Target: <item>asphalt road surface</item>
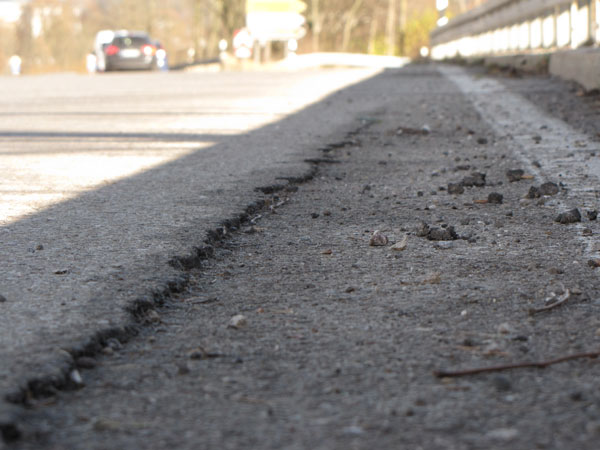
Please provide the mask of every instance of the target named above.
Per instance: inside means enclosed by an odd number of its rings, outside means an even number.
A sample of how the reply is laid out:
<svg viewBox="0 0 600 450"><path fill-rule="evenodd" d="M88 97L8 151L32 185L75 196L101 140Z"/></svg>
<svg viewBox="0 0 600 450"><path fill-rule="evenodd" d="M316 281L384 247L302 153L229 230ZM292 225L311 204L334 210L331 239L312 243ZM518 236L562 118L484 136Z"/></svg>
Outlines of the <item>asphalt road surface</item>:
<svg viewBox="0 0 600 450"><path fill-rule="evenodd" d="M128 73L97 76L57 75L3 79L0 90L0 161L1 285L0 342L0 397L23 395L32 379L57 376L71 363L65 351L85 344L96 332L123 326L130 320L125 308L137 299L151 298L182 281L180 272L168 264L173 257L189 255L222 220L236 216L259 197L254 188L279 183L278 177L301 176L310 169L303 161L319 141L320 136L356 118L358 111L334 100L313 104L339 89L373 75L373 70L331 70L296 73L204 73ZM2 401L0 411L6 416L8 406Z"/></svg>
<svg viewBox="0 0 600 450"><path fill-rule="evenodd" d="M6 277L2 321L2 387L9 395L0 420L6 445L21 448L117 448L346 449L350 448L497 449L595 449L600 435L600 400L597 389L600 332L597 267L600 263L597 214L600 152L597 96L579 96L576 88L552 79L491 77L458 67L417 65L381 73L338 70L288 73L128 75L91 78L71 77L69 90L63 76L30 80L41 87L9 90L24 99L4 107L11 127L3 130L7 165L22 198L7 210L2 239ZM24 182L14 155L31 158L30 178L39 167L38 183ZM72 163L76 180L58 171ZM150 83L164 94L147 96ZM41 97L39 93L57 79L57 86ZM107 96L86 95L93 88Z"/></svg>

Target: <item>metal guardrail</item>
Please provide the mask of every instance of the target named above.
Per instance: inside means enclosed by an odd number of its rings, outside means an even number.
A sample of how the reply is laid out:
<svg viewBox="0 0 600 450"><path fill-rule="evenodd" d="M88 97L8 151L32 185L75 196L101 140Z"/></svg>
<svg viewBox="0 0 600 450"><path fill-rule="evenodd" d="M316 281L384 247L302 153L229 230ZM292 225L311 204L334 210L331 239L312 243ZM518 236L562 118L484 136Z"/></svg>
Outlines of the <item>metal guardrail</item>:
<svg viewBox="0 0 600 450"><path fill-rule="evenodd" d="M585 45L600 45L600 0L489 0L481 6L450 20L445 26L438 27L431 34L432 56L435 60L457 57L473 57L497 54L511 54L532 51L548 51L564 48L575 48Z"/></svg>

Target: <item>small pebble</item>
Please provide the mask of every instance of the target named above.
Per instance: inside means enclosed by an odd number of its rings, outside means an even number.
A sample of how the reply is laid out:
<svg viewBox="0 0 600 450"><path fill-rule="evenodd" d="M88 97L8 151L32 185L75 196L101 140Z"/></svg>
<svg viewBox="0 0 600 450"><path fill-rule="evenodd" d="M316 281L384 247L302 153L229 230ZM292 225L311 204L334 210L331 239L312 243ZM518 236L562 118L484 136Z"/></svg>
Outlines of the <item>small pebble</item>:
<svg viewBox="0 0 600 450"><path fill-rule="evenodd" d="M4 296L0 294L0 303L4 303L7 302L6 296L5 298Z"/></svg>
<svg viewBox="0 0 600 450"><path fill-rule="evenodd" d="M582 235L585 236L592 236L593 234L593 232L591 228L584 228L582 231Z"/></svg>
<svg viewBox="0 0 600 450"><path fill-rule="evenodd" d="M590 221L594 221L596 220L598 215L598 211L596 210L588 210L586 213L588 218Z"/></svg>
<svg viewBox="0 0 600 450"><path fill-rule="evenodd" d="M388 237L378 230L375 230L373 234L370 239L369 244L371 246L385 246L387 245L389 241Z"/></svg>
<svg viewBox="0 0 600 450"><path fill-rule="evenodd" d="M317 213L312 213L311 216L314 220L315 219L319 217L319 214Z"/></svg>
<svg viewBox="0 0 600 450"><path fill-rule="evenodd" d="M505 392L510 390L512 386L510 381L506 376L498 375L494 377L493 376L492 382L497 391L501 392Z"/></svg>
<svg viewBox="0 0 600 450"><path fill-rule="evenodd" d="M114 338L111 338L106 341L106 347L110 348L114 350L120 350L122 349L122 345L120 341L118 339Z"/></svg>
<svg viewBox="0 0 600 450"><path fill-rule="evenodd" d="M581 222L581 215L578 209L576 208L569 211L561 213L555 218L555 222L563 224L570 224L574 223Z"/></svg>
<svg viewBox="0 0 600 450"><path fill-rule="evenodd" d="M481 187L485 186L486 182L486 173L474 172L471 175L463 178L462 185L466 187Z"/></svg>
<svg viewBox="0 0 600 450"><path fill-rule="evenodd" d="M502 194L495 192L493 192L488 195L488 200L487 200L489 204L502 204L503 202L503 196Z"/></svg>
<svg viewBox="0 0 600 450"><path fill-rule="evenodd" d="M406 249L408 240L408 236L406 235L404 235L402 239L398 242L394 244L391 248L393 250L398 251L402 251Z"/></svg>
<svg viewBox="0 0 600 450"><path fill-rule="evenodd" d="M521 169L515 169L511 170L507 170L506 175L509 180L509 182L516 182L521 180L523 175L524 175L524 171Z"/></svg>
<svg viewBox="0 0 600 450"><path fill-rule="evenodd" d="M477 139L477 143L481 145L484 145L488 143L488 139L483 137L481 137Z"/></svg>
<svg viewBox="0 0 600 450"><path fill-rule="evenodd" d="M515 439L519 434L519 430L512 428L502 428L500 429L492 430L486 434L486 437L493 439L505 441L509 441Z"/></svg>
<svg viewBox="0 0 600 450"><path fill-rule="evenodd" d="M421 221L417 227L416 232L417 236L420 237L425 237L429 234L430 228L428 224L422 221Z"/></svg>
<svg viewBox="0 0 600 450"><path fill-rule="evenodd" d="M161 317L159 313L155 310L153 309L149 309L145 314L145 321L149 323L160 323L161 321Z"/></svg>
<svg viewBox="0 0 600 450"><path fill-rule="evenodd" d="M241 315L234 315L230 320L228 325L230 328L239 329L245 327L247 324L247 319L245 316Z"/></svg>
<svg viewBox="0 0 600 450"><path fill-rule="evenodd" d="M430 229L427 235L427 239L434 241L449 241L459 239L457 234L452 226L448 226L447 228L434 228Z"/></svg>
<svg viewBox="0 0 600 450"><path fill-rule="evenodd" d="M85 386L85 384L78 370L75 369L70 372L69 377L70 381L78 388L81 388Z"/></svg>
<svg viewBox="0 0 600 450"><path fill-rule="evenodd" d="M553 196L554 195L558 194L559 190L559 186L555 183L551 182L547 182L543 184L539 187L539 191L541 195Z"/></svg>
<svg viewBox="0 0 600 450"><path fill-rule="evenodd" d="M448 194L454 195L458 195L463 194L465 190L463 185L461 184L463 183L449 183L447 189Z"/></svg>
<svg viewBox="0 0 600 450"><path fill-rule="evenodd" d="M514 331L512 327L511 327L509 323L503 323L499 325L497 329L498 333L503 334L509 334L513 332Z"/></svg>
<svg viewBox="0 0 600 450"><path fill-rule="evenodd" d="M190 369L187 363L182 363L177 366L178 374L181 375L186 375L190 373Z"/></svg>
<svg viewBox="0 0 600 450"><path fill-rule="evenodd" d="M541 197L541 194L538 187L534 186L531 186L526 197L530 199L538 198Z"/></svg>

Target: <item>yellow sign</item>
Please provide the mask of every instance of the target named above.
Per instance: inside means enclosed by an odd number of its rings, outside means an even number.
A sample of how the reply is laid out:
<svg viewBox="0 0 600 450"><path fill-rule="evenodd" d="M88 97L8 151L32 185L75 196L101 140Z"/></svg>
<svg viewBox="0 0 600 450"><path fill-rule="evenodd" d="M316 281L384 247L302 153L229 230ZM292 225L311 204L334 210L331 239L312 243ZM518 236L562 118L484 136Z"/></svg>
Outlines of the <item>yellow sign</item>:
<svg viewBox="0 0 600 450"><path fill-rule="evenodd" d="M303 1L297 0L247 0L246 5L246 13L269 12L303 13L306 10L307 6Z"/></svg>

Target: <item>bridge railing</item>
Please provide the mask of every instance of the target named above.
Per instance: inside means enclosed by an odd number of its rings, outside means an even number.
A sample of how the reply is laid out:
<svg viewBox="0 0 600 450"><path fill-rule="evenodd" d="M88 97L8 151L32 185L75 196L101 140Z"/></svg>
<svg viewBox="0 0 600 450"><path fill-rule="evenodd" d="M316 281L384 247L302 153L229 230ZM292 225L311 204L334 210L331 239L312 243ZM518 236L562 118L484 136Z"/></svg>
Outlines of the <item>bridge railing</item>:
<svg viewBox="0 0 600 450"><path fill-rule="evenodd" d="M600 44L600 0L490 0L479 7L452 19L444 26L439 27L431 33L432 57L438 59L458 57L474 57L498 54L509 54L548 51Z"/></svg>

